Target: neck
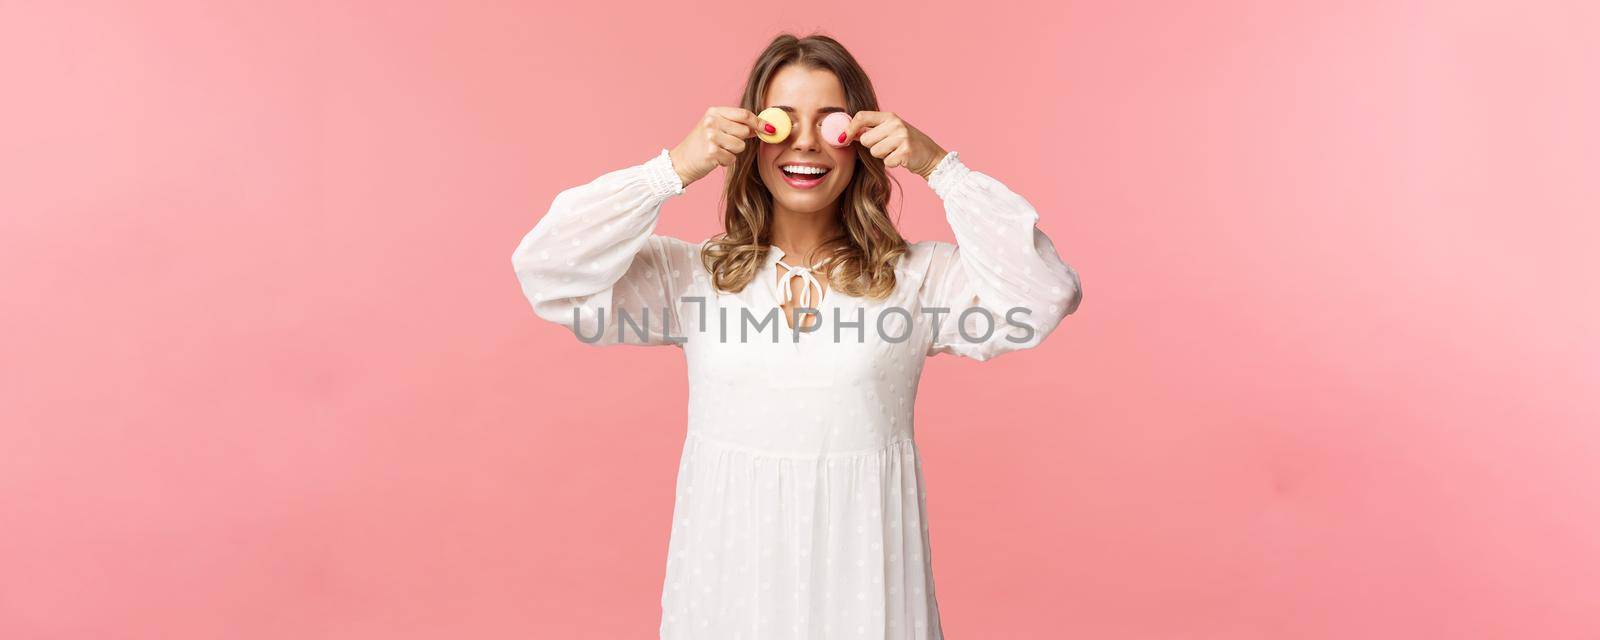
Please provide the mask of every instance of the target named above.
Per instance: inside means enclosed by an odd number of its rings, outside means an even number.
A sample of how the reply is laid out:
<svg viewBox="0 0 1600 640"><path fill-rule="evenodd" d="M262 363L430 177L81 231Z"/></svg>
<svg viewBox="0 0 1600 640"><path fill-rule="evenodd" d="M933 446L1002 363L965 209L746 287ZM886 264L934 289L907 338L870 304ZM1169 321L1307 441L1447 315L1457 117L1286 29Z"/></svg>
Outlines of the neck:
<svg viewBox="0 0 1600 640"><path fill-rule="evenodd" d="M838 214L838 206L836 202L823 210L802 213L788 210L775 203L772 221L771 243L782 250L789 264L807 266L815 262L813 254L820 245L838 235L841 231Z"/></svg>

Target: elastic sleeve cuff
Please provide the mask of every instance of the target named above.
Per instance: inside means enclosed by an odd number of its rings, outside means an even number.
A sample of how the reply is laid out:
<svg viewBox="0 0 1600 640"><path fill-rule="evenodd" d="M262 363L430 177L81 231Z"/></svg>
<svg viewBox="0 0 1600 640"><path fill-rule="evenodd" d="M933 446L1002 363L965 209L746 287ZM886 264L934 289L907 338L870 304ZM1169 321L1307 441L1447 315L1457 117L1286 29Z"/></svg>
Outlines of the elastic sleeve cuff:
<svg viewBox="0 0 1600 640"><path fill-rule="evenodd" d="M684 186L681 178L673 168L671 158L668 150L663 148L660 153L643 164L646 179L650 186L652 194L659 196L672 196L684 193Z"/></svg>
<svg viewBox="0 0 1600 640"><path fill-rule="evenodd" d="M930 174L928 180L929 185L941 199L947 198L962 182L971 171L961 160L957 151L948 151Z"/></svg>

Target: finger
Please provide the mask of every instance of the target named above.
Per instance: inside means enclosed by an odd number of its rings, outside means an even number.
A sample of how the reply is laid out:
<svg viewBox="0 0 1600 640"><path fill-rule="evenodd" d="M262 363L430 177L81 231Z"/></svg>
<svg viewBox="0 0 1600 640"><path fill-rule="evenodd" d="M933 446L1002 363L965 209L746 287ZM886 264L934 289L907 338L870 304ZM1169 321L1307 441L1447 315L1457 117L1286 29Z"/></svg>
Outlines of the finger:
<svg viewBox="0 0 1600 640"><path fill-rule="evenodd" d="M736 162L736 156L725 149L718 148L713 154L713 158L718 165L726 167L730 167Z"/></svg>
<svg viewBox="0 0 1600 640"><path fill-rule="evenodd" d="M884 123L890 115L886 112L861 110L855 113L846 131L852 139L858 139L862 131Z"/></svg>
<svg viewBox="0 0 1600 640"><path fill-rule="evenodd" d="M714 136L714 142L716 146L731 153L736 154L743 152L746 146L744 139L722 132L716 132Z"/></svg>
<svg viewBox="0 0 1600 640"><path fill-rule="evenodd" d="M878 125L861 132L861 138L858 139L862 146L871 149L887 139L894 138L894 125Z"/></svg>
<svg viewBox="0 0 1600 640"><path fill-rule="evenodd" d="M909 154L909 145L899 147L885 158L885 165L888 167L904 166Z"/></svg>
<svg viewBox="0 0 1600 640"><path fill-rule="evenodd" d="M878 142L870 147L870 152L874 157L885 158L891 153L901 146L895 139L885 139Z"/></svg>
<svg viewBox="0 0 1600 640"><path fill-rule="evenodd" d="M739 123L750 127L752 131L760 130L760 124L755 114L748 110L738 107L712 107L709 113L733 122Z"/></svg>
<svg viewBox="0 0 1600 640"><path fill-rule="evenodd" d="M866 130L859 139L862 144L870 148L884 140L901 137L897 134L903 133L905 128L904 123L892 117Z"/></svg>
<svg viewBox="0 0 1600 640"><path fill-rule="evenodd" d="M741 122L721 117L715 119L715 127L722 132L737 138L749 138L755 135L755 129L751 126Z"/></svg>
<svg viewBox="0 0 1600 640"><path fill-rule="evenodd" d="M884 134L880 134L876 128L866 128L855 135L851 137L864 146L870 148L883 137Z"/></svg>

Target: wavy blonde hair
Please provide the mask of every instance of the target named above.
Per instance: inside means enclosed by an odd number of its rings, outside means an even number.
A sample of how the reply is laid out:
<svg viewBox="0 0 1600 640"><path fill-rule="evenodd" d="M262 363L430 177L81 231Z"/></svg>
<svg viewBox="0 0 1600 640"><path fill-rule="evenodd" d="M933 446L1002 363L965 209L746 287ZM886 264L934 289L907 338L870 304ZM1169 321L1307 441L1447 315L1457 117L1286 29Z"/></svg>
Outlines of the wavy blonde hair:
<svg viewBox="0 0 1600 640"><path fill-rule="evenodd" d="M822 244L817 251L827 262L822 269L831 287L854 297L885 298L895 287L894 264L909 249L888 215L891 179L881 159L858 150L852 179L839 196L839 211L842 234ZM755 278L769 250L773 200L756 167L758 145L748 145L728 171L722 199L724 232L708 241L700 255L718 290L739 292ZM773 39L755 61L747 80L740 106L753 112L759 111L771 78L783 67L792 63L832 72L842 83L849 113L879 108L871 81L851 54L835 39L818 33L800 38L784 32Z"/></svg>

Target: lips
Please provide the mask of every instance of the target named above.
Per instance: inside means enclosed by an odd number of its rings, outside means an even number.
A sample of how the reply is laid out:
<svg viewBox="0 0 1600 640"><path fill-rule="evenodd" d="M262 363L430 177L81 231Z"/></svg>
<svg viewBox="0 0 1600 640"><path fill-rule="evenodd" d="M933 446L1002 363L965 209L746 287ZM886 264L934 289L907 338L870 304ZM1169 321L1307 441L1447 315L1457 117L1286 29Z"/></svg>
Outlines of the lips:
<svg viewBox="0 0 1600 640"><path fill-rule="evenodd" d="M791 186L798 189L809 189L821 184L826 176L830 169L818 165L797 163L781 165L780 169L785 181Z"/></svg>

